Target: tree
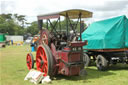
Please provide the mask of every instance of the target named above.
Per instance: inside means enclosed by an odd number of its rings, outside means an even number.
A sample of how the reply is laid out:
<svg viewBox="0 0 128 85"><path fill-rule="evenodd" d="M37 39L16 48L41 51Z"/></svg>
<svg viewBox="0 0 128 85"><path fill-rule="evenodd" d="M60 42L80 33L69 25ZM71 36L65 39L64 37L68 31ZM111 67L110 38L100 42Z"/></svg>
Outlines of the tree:
<svg viewBox="0 0 128 85"><path fill-rule="evenodd" d="M26 20L24 15L12 14L1 14L0 17L0 33L7 33L11 35L23 35L28 33L32 33L30 34L35 35L39 33L38 25L37 21L35 21L29 24ZM64 19L64 20L60 22L61 24L61 30L65 30L65 32L67 27L66 24L66 19ZM74 29L75 27L75 23L76 25L77 21L70 20L73 26ZM81 30L79 30L80 28L80 24L79 22L75 30L78 32ZM60 29L59 23L58 23L57 23L56 27L55 27L57 31ZM71 24L68 24L69 30L72 30L71 26L69 25ZM48 29L51 30L50 23L48 25ZM43 26L45 28L47 27L46 23L44 23ZM52 21L53 26L56 22L57 21ZM85 24L84 24L85 26L84 27L87 25ZM27 25L28 24L30 25Z"/></svg>
<svg viewBox="0 0 128 85"><path fill-rule="evenodd" d="M3 33L15 34L15 29L17 29L13 26L15 26L13 19L10 17L13 15L9 14L2 14L0 17L1 18L0 21L0 32Z"/></svg>
<svg viewBox="0 0 128 85"><path fill-rule="evenodd" d="M3 33L7 33L11 35L23 35L25 30L22 28L24 28L24 24L26 20L24 15L20 15L16 14L12 15L14 14L1 14L0 17L0 32Z"/></svg>
<svg viewBox="0 0 128 85"><path fill-rule="evenodd" d="M27 33L32 33L30 34L35 35L39 33L38 25L37 21L34 21L34 23L33 21L27 29Z"/></svg>
<svg viewBox="0 0 128 85"><path fill-rule="evenodd" d="M20 23L21 23L21 24L23 28L26 20L24 15L19 15L17 18Z"/></svg>
<svg viewBox="0 0 128 85"><path fill-rule="evenodd" d="M24 28L24 26L26 23L25 15L22 15L14 14L14 18L16 22Z"/></svg>

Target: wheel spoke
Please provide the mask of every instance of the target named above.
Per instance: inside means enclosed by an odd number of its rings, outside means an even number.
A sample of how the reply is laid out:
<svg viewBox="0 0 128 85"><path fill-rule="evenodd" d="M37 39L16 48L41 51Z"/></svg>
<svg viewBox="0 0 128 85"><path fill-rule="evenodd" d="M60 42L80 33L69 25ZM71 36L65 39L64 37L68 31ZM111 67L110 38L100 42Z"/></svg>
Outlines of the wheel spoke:
<svg viewBox="0 0 128 85"><path fill-rule="evenodd" d="M40 55L44 62L45 63L47 63L47 60L45 52L42 50L41 52L40 50ZM43 51L43 52L42 53L42 51Z"/></svg>
<svg viewBox="0 0 128 85"><path fill-rule="evenodd" d="M44 72L45 65L43 64L42 68L41 66L42 72Z"/></svg>
<svg viewBox="0 0 128 85"><path fill-rule="evenodd" d="M41 55L41 57L45 64L46 62L48 61L44 58L45 57Z"/></svg>
<svg viewBox="0 0 128 85"><path fill-rule="evenodd" d="M40 63L41 61L38 57L37 61Z"/></svg>
<svg viewBox="0 0 128 85"><path fill-rule="evenodd" d="M48 69L47 70L47 65L45 64L44 70L45 76L46 76Z"/></svg>
<svg viewBox="0 0 128 85"><path fill-rule="evenodd" d="M47 64L46 66L45 64L45 69L48 70Z"/></svg>

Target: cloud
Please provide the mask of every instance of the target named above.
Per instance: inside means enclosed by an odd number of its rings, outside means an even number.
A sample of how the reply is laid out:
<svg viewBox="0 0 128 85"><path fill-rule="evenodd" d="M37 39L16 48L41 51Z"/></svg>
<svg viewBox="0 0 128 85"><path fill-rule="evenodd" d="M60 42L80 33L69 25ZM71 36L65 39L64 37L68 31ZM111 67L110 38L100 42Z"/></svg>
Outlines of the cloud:
<svg viewBox="0 0 128 85"><path fill-rule="evenodd" d="M26 15L27 20L31 22L32 21L37 20L36 16L40 14L50 13L53 12L61 11L69 9L83 9L88 10L93 12L93 18L89 19L87 19L87 20L92 22L98 20L105 19L110 17L122 15L126 15L128 18L128 0L62 0L64 1L60 0L4 0L4 2L1 1L0 2L2 2L1 7L2 12L1 10L1 12L7 13L11 12L12 13L16 13L24 15Z"/></svg>
<svg viewBox="0 0 128 85"><path fill-rule="evenodd" d="M1 9L0 13L10 13L14 11L15 6L15 2L13 1L0 1L0 11Z"/></svg>
<svg viewBox="0 0 128 85"><path fill-rule="evenodd" d="M128 1L122 1L124 0L120 1L105 1L103 5L94 7L93 10L100 11L117 11L121 10L126 9L128 5Z"/></svg>
<svg viewBox="0 0 128 85"><path fill-rule="evenodd" d="M93 17L92 22L95 21L101 20L113 17L117 16L126 15L128 18L128 9L127 11L128 7L128 1L124 0L126 1L121 0L123 1L104 1L104 3L100 5L91 7L89 5L88 8L92 9L93 13Z"/></svg>

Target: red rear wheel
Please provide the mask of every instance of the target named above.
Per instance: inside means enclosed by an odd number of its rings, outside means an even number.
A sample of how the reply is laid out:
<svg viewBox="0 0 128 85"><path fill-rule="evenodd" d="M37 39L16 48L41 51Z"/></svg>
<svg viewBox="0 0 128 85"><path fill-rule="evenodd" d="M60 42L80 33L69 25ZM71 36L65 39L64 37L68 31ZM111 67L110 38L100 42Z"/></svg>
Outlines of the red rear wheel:
<svg viewBox="0 0 128 85"><path fill-rule="evenodd" d="M28 53L26 58L27 66L29 70L33 68L34 68L34 58L32 54L30 53Z"/></svg>
<svg viewBox="0 0 128 85"><path fill-rule="evenodd" d="M36 62L37 70L42 71L40 72L44 72L44 76L48 76L47 75L51 76L52 74L51 70L53 69L53 64L51 60L53 60L53 58L50 52L49 50L48 52L48 48L47 50L46 45L42 45L38 47L36 57Z"/></svg>
<svg viewBox="0 0 128 85"><path fill-rule="evenodd" d="M50 42L51 36L48 30L47 29L43 29L41 30L40 41L39 39L40 45L43 43L45 43L47 46Z"/></svg>

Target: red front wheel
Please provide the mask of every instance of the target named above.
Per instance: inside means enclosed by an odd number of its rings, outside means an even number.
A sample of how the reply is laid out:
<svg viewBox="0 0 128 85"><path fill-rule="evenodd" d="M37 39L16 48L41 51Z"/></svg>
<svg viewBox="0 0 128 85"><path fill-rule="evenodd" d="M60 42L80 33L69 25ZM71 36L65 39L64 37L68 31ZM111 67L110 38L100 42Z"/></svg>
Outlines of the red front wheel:
<svg viewBox="0 0 128 85"><path fill-rule="evenodd" d="M44 76L48 76L47 75L51 76L52 75L53 65L53 58L50 50L49 50L47 45L40 45L37 50L36 58L36 62L37 70L38 70L44 73Z"/></svg>
<svg viewBox="0 0 128 85"><path fill-rule="evenodd" d="M33 68L34 68L34 58L32 54L30 53L28 53L26 58L27 66L29 70Z"/></svg>

